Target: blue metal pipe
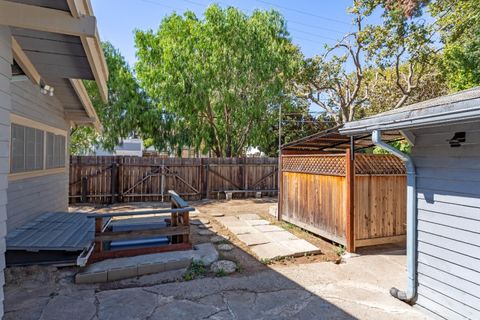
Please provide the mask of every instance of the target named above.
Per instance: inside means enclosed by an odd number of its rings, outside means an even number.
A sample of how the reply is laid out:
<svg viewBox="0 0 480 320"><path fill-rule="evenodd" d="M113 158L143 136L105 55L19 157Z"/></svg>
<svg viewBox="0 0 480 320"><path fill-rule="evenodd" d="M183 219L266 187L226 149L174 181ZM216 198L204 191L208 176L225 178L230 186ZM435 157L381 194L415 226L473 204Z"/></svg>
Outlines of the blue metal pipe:
<svg viewBox="0 0 480 320"><path fill-rule="evenodd" d="M416 251L417 216L416 171L415 165L411 157L381 140L381 131L375 129L372 133L372 140L375 145L391 153L401 159L405 163L407 172L407 266L408 280L406 292L393 287L390 290L391 295L399 299L408 303L414 303L417 291L417 256Z"/></svg>

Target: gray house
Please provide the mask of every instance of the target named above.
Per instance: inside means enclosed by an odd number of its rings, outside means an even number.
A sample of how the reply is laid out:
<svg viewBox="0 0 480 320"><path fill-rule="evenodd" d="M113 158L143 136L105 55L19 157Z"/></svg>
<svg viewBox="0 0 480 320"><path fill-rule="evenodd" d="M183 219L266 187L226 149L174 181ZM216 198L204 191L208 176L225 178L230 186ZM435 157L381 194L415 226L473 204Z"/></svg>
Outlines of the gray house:
<svg viewBox="0 0 480 320"><path fill-rule="evenodd" d="M0 0L0 274L0 288L4 285L3 271L5 264L4 254L6 249L5 235L43 212L67 210L68 196L68 148L70 127L78 125L92 125L99 128L99 122L81 79L96 80L100 94L106 102L107 96L106 80L108 75L94 16L88 0L26 0L8 1ZM0 318L3 314L3 290L0 290Z"/></svg>
<svg viewBox="0 0 480 320"><path fill-rule="evenodd" d="M446 96L415 104L358 121L345 124L341 132L353 136L364 135L370 133L375 144L397 155L406 162L408 174L407 245L408 272L409 276L406 292L392 287L391 294L400 299L417 305L440 317L450 319L480 319L480 87ZM381 132L400 132L412 145L411 155L402 154L382 141Z"/></svg>

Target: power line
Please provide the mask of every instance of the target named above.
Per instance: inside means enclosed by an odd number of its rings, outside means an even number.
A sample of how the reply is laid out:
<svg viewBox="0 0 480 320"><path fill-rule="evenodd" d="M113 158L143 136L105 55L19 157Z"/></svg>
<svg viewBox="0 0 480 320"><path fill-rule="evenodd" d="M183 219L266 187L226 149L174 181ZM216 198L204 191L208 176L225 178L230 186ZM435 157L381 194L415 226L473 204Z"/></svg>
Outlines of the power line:
<svg viewBox="0 0 480 320"><path fill-rule="evenodd" d="M292 23L304 26L311 28L328 31L337 33L339 34L343 34L348 32L345 32L333 29L323 27L309 24L306 24L302 22L294 21L296 20L287 19L288 24L289 23Z"/></svg>
<svg viewBox="0 0 480 320"><path fill-rule="evenodd" d="M139 0L146 3L147 3L172 9L180 11L184 11L187 9L184 9L151 0ZM293 28L288 28L288 30L290 30L308 35L314 36L320 38L327 40L334 41L338 41L338 39L330 38L332 37L321 36L317 34ZM325 44L319 41L302 37L295 36L293 39L294 40L298 39L299 40L305 41L316 44ZM204 5L198 2L190 0L183 0L183 1L198 5L199 6L206 7L206 5ZM217 3L222 3L226 5L228 5L227 3L219 2ZM322 27L317 27L320 28Z"/></svg>
<svg viewBox="0 0 480 320"><path fill-rule="evenodd" d="M351 26L350 25L352 24L340 20L322 16L301 10L296 9L278 5L264 0L255 0L258 2L262 3L276 7L286 10L287 10L310 16L329 21L343 24Z"/></svg>
<svg viewBox="0 0 480 320"><path fill-rule="evenodd" d="M322 38L330 40L337 41L337 39L332 38L324 36L321 36L315 33L314 33L293 28L288 29L297 32L299 32L304 34L314 36L320 38Z"/></svg>

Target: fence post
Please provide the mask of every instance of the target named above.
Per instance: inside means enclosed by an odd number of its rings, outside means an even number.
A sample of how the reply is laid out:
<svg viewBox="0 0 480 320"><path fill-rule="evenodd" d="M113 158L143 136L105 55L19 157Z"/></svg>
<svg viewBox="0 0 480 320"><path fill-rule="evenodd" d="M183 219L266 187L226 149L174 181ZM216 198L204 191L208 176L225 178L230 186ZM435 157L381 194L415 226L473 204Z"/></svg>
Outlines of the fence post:
<svg viewBox="0 0 480 320"><path fill-rule="evenodd" d="M277 172L278 174L276 184L277 182L277 199L278 197L277 206L277 220L280 221L282 220L283 200L283 182L282 163L283 159L282 158L282 152L283 151L279 150L279 156L277 166Z"/></svg>
<svg viewBox="0 0 480 320"><path fill-rule="evenodd" d="M113 164L112 162L111 173L111 204L113 204L116 202L116 198L118 183L117 185L118 179L118 165L115 161Z"/></svg>
<svg viewBox="0 0 480 320"><path fill-rule="evenodd" d="M166 160L162 159L161 172L161 202L164 202L164 195L165 177L165 173L166 175L165 168L165 161Z"/></svg>
<svg viewBox="0 0 480 320"><path fill-rule="evenodd" d="M205 166L205 194L205 199L209 199L209 166L209 162L207 162Z"/></svg>
<svg viewBox="0 0 480 320"><path fill-rule="evenodd" d="M87 201L87 197L88 191L87 193L88 183L88 177L85 176L81 178L81 201L82 203L86 203Z"/></svg>
<svg viewBox="0 0 480 320"><path fill-rule="evenodd" d="M352 253L355 252L355 240L354 225L355 221L354 210L354 190L355 178L354 149L352 145L350 148L346 149L346 201L347 199L346 208L346 241L347 251Z"/></svg>

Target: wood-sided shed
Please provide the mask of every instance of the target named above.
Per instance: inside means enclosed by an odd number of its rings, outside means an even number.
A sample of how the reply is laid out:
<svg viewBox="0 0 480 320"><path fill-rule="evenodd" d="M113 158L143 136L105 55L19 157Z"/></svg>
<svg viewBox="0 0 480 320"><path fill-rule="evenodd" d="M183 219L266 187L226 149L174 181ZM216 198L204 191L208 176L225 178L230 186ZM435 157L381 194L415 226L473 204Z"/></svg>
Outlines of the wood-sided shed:
<svg viewBox="0 0 480 320"><path fill-rule="evenodd" d="M406 226L406 171L403 162L395 156L386 154L370 154L363 152L372 146L370 136L351 138L341 134L336 127L284 145L281 150L278 218L340 244L345 245L348 252L355 252L356 248L391 243L401 243L405 242ZM387 141L394 141L402 138L400 134L391 133L383 137Z"/></svg>

